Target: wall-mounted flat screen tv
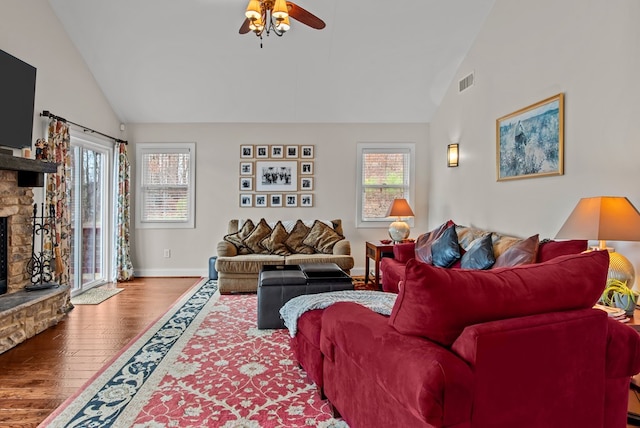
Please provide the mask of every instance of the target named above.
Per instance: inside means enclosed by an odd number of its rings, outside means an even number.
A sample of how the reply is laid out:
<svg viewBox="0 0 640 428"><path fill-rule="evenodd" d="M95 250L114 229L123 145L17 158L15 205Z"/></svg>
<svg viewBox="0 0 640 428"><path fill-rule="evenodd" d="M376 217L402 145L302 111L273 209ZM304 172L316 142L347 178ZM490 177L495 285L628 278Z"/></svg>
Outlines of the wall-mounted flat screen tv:
<svg viewBox="0 0 640 428"><path fill-rule="evenodd" d="M32 143L36 73L36 68L5 52L0 49L0 117L4 123L0 134L0 146L15 148L29 147Z"/></svg>

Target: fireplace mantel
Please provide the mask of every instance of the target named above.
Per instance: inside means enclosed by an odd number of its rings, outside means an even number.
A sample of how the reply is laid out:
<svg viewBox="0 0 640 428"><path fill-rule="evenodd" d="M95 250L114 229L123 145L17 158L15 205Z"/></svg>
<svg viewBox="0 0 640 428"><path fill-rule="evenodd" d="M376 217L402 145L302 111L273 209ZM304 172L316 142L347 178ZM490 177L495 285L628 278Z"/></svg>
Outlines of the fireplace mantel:
<svg viewBox="0 0 640 428"><path fill-rule="evenodd" d="M58 164L56 163L13 156L0 153L0 169L5 170L18 171L18 186L23 187L42 187L44 184L44 173L56 173Z"/></svg>

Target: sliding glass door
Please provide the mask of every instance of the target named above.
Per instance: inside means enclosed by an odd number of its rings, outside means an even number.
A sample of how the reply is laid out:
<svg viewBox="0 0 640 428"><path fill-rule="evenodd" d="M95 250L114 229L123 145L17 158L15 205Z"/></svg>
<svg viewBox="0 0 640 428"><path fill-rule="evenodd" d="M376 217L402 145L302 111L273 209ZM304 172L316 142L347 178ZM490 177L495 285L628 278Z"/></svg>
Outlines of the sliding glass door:
<svg viewBox="0 0 640 428"><path fill-rule="evenodd" d="M72 226L71 249L71 275L73 279L72 294L76 294L98 285L108 282L111 256L111 215L110 206L112 145L89 140L72 134L71 143L71 161L72 165L71 190L71 220Z"/></svg>

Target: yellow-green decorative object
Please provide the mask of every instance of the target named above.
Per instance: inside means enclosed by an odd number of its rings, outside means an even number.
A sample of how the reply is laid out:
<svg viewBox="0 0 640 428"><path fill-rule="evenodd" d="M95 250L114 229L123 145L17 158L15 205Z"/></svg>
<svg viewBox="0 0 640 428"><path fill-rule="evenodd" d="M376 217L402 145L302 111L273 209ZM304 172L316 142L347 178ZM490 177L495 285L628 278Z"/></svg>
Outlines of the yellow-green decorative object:
<svg viewBox="0 0 640 428"><path fill-rule="evenodd" d="M600 299L600 303L606 306L619 308L624 310L626 315L629 316L633 315L637 300L637 296L633 290L627 286L627 283L618 279L613 278L609 278L605 289Z"/></svg>

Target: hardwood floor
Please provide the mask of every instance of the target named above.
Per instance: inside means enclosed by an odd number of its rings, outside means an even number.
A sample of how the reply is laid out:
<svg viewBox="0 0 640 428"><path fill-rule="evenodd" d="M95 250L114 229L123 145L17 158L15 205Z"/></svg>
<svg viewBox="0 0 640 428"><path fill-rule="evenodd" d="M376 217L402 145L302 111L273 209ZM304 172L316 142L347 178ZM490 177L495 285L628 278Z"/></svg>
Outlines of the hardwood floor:
<svg viewBox="0 0 640 428"><path fill-rule="evenodd" d="M78 305L57 325L0 355L0 427L35 427L88 380L139 333L164 313L183 294L200 279L188 276L187 278L140 278L129 282L107 285L125 290L98 305Z"/></svg>

